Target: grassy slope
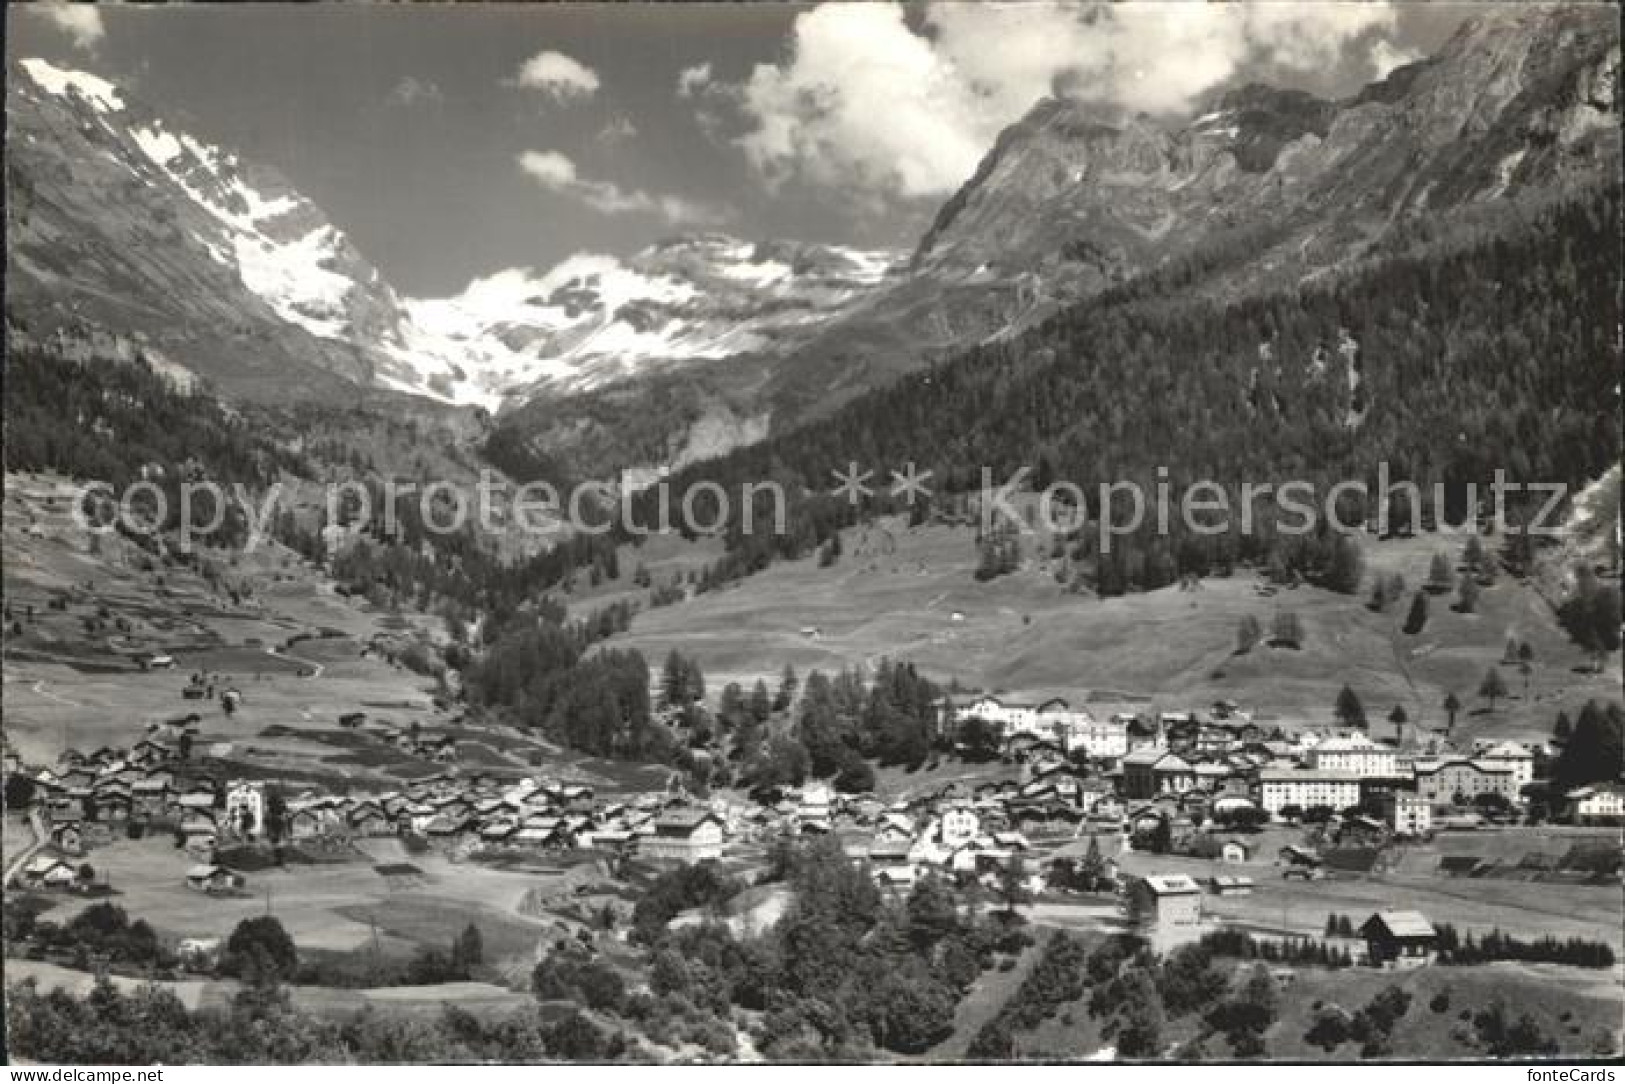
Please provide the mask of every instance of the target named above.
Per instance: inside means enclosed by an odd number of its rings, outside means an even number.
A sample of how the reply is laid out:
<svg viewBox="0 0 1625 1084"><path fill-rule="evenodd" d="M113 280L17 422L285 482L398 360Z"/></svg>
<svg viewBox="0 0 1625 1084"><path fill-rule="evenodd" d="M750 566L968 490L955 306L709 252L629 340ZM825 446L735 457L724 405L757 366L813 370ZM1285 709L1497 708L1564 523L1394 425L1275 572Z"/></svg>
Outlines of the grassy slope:
<svg viewBox="0 0 1625 1084"><path fill-rule="evenodd" d="M1343 596L1306 586L1262 598L1253 572L1206 580L1196 592L1171 589L1107 600L1065 592L1029 545L1024 569L986 584L973 581L975 547L970 529L935 525L911 529L892 519L881 526L847 531L844 558L832 569L820 569L812 558L778 565L729 588L638 616L630 633L615 640L657 659L674 647L698 659L714 692L728 681L774 680L785 662L802 671L876 661L885 656L908 659L939 680L1027 696L1059 694L1108 710L1120 703L1143 708L1146 698L1169 709L1232 697L1265 716L1297 724L1329 724L1337 690L1346 682L1360 694L1380 736L1393 733L1384 719L1396 703L1424 728L1443 727L1442 699L1452 689L1466 705L1456 731L1466 736L1546 736L1558 709L1573 711L1589 697L1618 697L1620 675L1617 655L1602 675L1576 672L1587 660L1567 641L1540 595L1507 577L1483 593L1477 614L1453 613L1449 596L1434 597L1427 629L1413 637L1401 633L1405 602L1379 615L1364 607L1366 595ZM1412 586L1424 582L1433 552L1460 553L1459 537L1385 541L1362 538L1369 570L1399 571ZM1301 650L1259 648L1247 656L1232 655L1237 622L1249 613L1267 627L1278 609L1297 612L1308 636ZM1485 670L1498 662L1509 634L1531 643L1537 660L1527 699L1515 667L1502 673L1514 696L1489 713L1475 695Z"/></svg>

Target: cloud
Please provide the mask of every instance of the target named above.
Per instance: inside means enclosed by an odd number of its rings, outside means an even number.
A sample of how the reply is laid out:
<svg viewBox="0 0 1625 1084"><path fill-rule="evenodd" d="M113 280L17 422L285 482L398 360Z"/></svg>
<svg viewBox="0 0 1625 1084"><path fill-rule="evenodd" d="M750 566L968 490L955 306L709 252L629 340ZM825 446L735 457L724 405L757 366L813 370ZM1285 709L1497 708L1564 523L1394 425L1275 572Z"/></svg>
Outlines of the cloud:
<svg viewBox="0 0 1625 1084"><path fill-rule="evenodd" d="M420 79L407 74L392 89L386 99L390 104L408 107L423 104L431 105L443 103L445 99L444 94L439 86L431 80Z"/></svg>
<svg viewBox="0 0 1625 1084"><path fill-rule="evenodd" d="M825 4L797 17L784 60L756 66L740 83L717 82L703 65L679 76L679 97L695 99L702 128L723 110L732 116L731 138L771 186L792 179L872 196L924 199L945 196L964 181L1000 132L1048 94L1066 96L1127 110L1171 115L1190 110L1202 96L1252 64L1315 72L1339 63L1348 49L1395 28L1393 4L1171 3L1128 0L1122 3L932 3L917 29L906 22L902 6L885 4Z"/></svg>
<svg viewBox="0 0 1625 1084"><path fill-rule="evenodd" d="M635 124L624 114L615 117L604 126L595 136L596 141L606 146L615 146L635 138L638 134L638 130Z"/></svg>
<svg viewBox="0 0 1625 1084"><path fill-rule="evenodd" d="M596 72L567 55L554 51L544 51L532 57L523 64L514 81L519 86L540 91L558 101L589 98L597 92L600 86L600 80Z"/></svg>
<svg viewBox="0 0 1625 1084"><path fill-rule="evenodd" d="M76 48L93 53L105 35L105 27L99 10L93 4L52 1L30 6L25 9L45 18L70 37Z"/></svg>
<svg viewBox="0 0 1625 1084"><path fill-rule="evenodd" d="M681 70L678 80L678 97L684 99L692 99L705 90L713 81L713 69L709 61Z"/></svg>
<svg viewBox="0 0 1625 1084"><path fill-rule="evenodd" d="M689 227L717 225L731 217L725 210L679 196L648 192L641 189L625 189L613 182L583 177L572 160L559 152L530 150L520 155L518 161L521 169L546 190L575 199L605 215L644 214L658 216L670 225Z"/></svg>
<svg viewBox="0 0 1625 1084"><path fill-rule="evenodd" d="M1422 59L1422 53L1397 46L1385 39L1378 39L1373 42L1367 59L1370 68L1376 79L1381 80L1398 68Z"/></svg>

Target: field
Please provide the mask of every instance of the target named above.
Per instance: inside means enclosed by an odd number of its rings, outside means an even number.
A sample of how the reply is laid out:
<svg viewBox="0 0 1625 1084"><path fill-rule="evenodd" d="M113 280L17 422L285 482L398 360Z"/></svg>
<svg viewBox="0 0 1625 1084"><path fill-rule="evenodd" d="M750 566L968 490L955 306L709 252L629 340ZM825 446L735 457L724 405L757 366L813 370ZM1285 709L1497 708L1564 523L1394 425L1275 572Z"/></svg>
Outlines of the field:
<svg viewBox="0 0 1625 1084"><path fill-rule="evenodd" d="M292 1005L307 1012L346 1018L368 1007L437 1017L448 1004L491 1015L500 1015L533 1004L530 995L483 982L460 982L422 986L367 989L336 989L324 987L294 986L286 987ZM6 963L8 981L35 980L43 990L58 988L82 998L94 987L94 975L44 962L8 959ZM190 1009L228 1007L240 986L233 980L197 979L158 982ZM128 993L147 981L115 976L110 981Z"/></svg>
<svg viewBox="0 0 1625 1084"><path fill-rule="evenodd" d="M422 947L442 949L468 922L481 930L487 962L505 972L525 975L538 959L538 946L556 927L551 916L526 914L520 908L529 891L553 879L523 870L505 870L470 862L454 863L439 854L408 855L394 840L364 841L353 860L290 865L248 873L245 894L235 897L206 896L185 886L184 874L197 860L160 835L138 840L121 839L88 855L100 877L117 891L112 900L133 916L144 917L167 938L226 937L241 919L271 912L280 920L301 949L341 953L377 950L387 956L407 956ZM87 905L87 901L65 897L52 915L63 921ZM410 878L392 877L374 867L408 863L420 872Z"/></svg>
<svg viewBox="0 0 1625 1084"><path fill-rule="evenodd" d="M1438 872L1438 858L1445 853L1463 853L1456 837L1444 836L1430 846L1409 848L1394 870L1379 874L1334 874L1318 881L1284 880L1275 862L1276 843L1260 846L1252 861L1229 865L1200 859L1128 853L1120 857L1123 870L1132 874L1185 873L1202 880L1218 874L1251 876L1258 886L1250 897L1203 897L1204 912L1261 931L1298 936L1319 936L1330 913L1349 914L1357 924L1376 910L1417 909L1437 921L1448 921L1462 931L1480 934L1494 928L1529 940L1545 935L1606 940L1625 958L1622 903L1618 886L1555 885L1529 881L1448 877ZM1482 838L1500 841L1536 836L1541 830L1510 829ZM1544 839L1534 838L1518 845L1519 853L1542 850ZM1594 832L1572 838L1607 839L1607 832Z"/></svg>
<svg viewBox="0 0 1625 1084"><path fill-rule="evenodd" d="M911 660L938 681L1030 699L1060 694L1095 711L1196 708L1221 698L1236 699L1262 719L1298 725L1330 724L1337 691L1346 683L1361 697L1378 737L1393 735L1386 716L1397 704L1422 731L1444 729L1443 699L1452 690L1465 705L1455 730L1456 737L1547 737L1558 710L1573 712L1589 698L1618 698L1618 657L1599 675L1556 625L1549 603L1531 587L1505 576L1483 592L1476 614L1454 613L1449 594L1432 598L1428 626L1415 637L1402 633L1405 602L1377 614L1365 607L1367 595L1344 596L1307 585L1262 595L1260 577L1249 571L1203 581L1195 591L1175 587L1108 600L1065 590L1031 544L1022 570L985 583L973 580L976 552L970 528L930 525L911 528L896 518L843 535L844 555L833 569L819 568L814 557L782 564L725 589L639 615L630 633L610 641L658 660L674 647L698 660L713 690L729 681L774 683L785 663L801 671L873 664L883 657ZM1423 536L1385 541L1361 538L1369 571L1399 572L1413 588L1425 581L1434 552L1460 555L1462 536ZM1251 614L1267 629L1279 610L1298 614L1307 636L1300 649L1260 647L1245 655L1234 654L1238 621ZM1527 693L1516 667L1502 671L1511 695L1492 710L1475 695L1485 670L1498 665L1509 635L1529 644L1535 659Z"/></svg>
<svg viewBox="0 0 1625 1084"><path fill-rule="evenodd" d="M97 540L74 524L69 513L73 485L57 477L7 476L4 523L4 586L16 626L7 628L3 694L6 741L27 760L50 764L65 747L131 746L145 735L147 725L197 712L203 719L194 755L229 775L286 778L343 790L355 786L382 788L443 769L446 765L408 755L375 737L338 727L341 715L364 710L370 724L417 725L425 738L451 733L459 740L459 762L469 768L511 778L546 770L608 790L640 789L665 783L664 771L577 756L513 729L457 726L451 713L435 707L433 683L368 649L375 636L444 635L438 620L413 613L387 613L336 593L322 571L271 541L238 556L203 559L216 565L212 581L200 568L152 566L146 552L114 535ZM242 707L228 717L218 699L188 700L181 696L191 674L203 672L242 693ZM137 657L169 653L176 668L142 671Z"/></svg>

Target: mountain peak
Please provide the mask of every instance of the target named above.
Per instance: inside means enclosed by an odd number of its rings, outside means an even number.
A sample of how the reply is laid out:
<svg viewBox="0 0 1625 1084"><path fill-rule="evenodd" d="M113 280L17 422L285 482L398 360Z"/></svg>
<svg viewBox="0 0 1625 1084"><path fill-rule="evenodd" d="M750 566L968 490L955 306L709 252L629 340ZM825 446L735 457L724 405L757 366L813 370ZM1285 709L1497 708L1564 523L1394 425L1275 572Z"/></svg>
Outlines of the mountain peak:
<svg viewBox="0 0 1625 1084"><path fill-rule="evenodd" d="M114 84L96 75L83 71L61 68L42 58L21 58L16 64L40 88L54 95L79 98L100 112L118 112L126 108L122 96Z"/></svg>

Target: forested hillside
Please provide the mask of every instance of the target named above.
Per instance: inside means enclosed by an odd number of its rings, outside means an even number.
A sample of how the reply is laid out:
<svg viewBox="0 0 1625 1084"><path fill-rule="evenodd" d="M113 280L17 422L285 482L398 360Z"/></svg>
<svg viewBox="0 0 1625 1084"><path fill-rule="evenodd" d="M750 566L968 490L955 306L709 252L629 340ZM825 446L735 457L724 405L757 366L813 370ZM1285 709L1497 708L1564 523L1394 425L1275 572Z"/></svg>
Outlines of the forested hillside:
<svg viewBox="0 0 1625 1084"><path fill-rule="evenodd" d="M1512 481L1583 483L1619 459L1616 253L1620 206L1616 192L1600 191L1543 210L1505 232L1399 257L1285 292L1230 304L1197 298L1184 288L1201 269L1176 267L1071 309L1016 340L988 344L853 402L833 417L677 475L675 488L710 478L730 488L766 477L820 491L851 461L883 472L913 461L932 470L938 497L974 491L987 467L1000 483L1024 466L1036 488L1058 479L1081 485L1088 500L1101 482L1138 481L1149 494L1164 479L1175 494L1199 478L1226 486L1304 479L1323 489L1343 479L1375 481L1384 462L1392 479L1446 484L1453 506L1468 481L1488 486L1498 468ZM1114 557L1128 586L1149 588L1235 561L1264 560L1278 549L1266 510L1254 535L1194 538L1140 539ZM758 567L767 557L820 544L843 517L825 497L802 502L791 539L736 538L724 576ZM1459 507L1435 509L1427 487L1421 517L1462 515ZM1375 509L1350 507L1345 522Z"/></svg>

